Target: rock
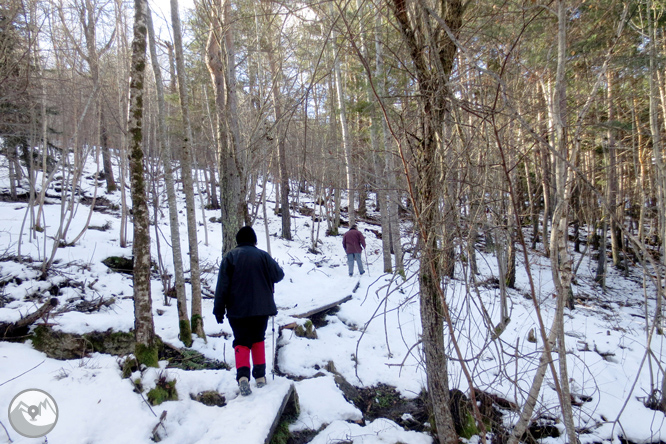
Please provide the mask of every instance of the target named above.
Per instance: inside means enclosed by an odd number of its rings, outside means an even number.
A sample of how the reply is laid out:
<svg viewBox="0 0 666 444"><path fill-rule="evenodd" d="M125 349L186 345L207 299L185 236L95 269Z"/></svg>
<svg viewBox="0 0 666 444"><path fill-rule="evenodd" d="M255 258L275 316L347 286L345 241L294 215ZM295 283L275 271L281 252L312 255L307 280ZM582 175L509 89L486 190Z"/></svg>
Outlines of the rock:
<svg viewBox="0 0 666 444"><path fill-rule="evenodd" d="M216 391L211 390L201 392L195 395L190 393L190 398L207 406L213 406L222 407L226 405L226 401L225 397Z"/></svg>

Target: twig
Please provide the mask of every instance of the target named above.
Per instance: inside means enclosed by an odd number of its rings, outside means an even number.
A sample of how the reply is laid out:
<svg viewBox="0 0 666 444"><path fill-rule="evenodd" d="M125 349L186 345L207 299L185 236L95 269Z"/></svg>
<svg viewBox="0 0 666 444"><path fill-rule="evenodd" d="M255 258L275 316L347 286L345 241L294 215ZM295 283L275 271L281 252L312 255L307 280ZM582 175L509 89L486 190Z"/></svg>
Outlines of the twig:
<svg viewBox="0 0 666 444"><path fill-rule="evenodd" d="M143 395L143 394L139 389L135 383L131 378L129 378L131 383L132 383L135 388L137 392L141 397L155 417L157 417L156 413L155 413L150 404Z"/></svg>
<svg viewBox="0 0 666 444"><path fill-rule="evenodd" d="M13 441L10 436L9 433L3 423L0 420L0 427L1 425L7 435L9 442L12 443Z"/></svg>
<svg viewBox="0 0 666 444"><path fill-rule="evenodd" d="M314 267L314 268L308 271L307 274L308 274L313 271L317 271L322 272L325 276L330 277L330 275L328 274L316 267Z"/></svg>
<svg viewBox="0 0 666 444"><path fill-rule="evenodd" d="M402 368L404 368L406 360L407 360L411 353L413 349L420 345L423 341L419 340L410 347L405 354L404 358L400 364L386 364L387 366L391 366L396 365L400 366L399 377L401 376Z"/></svg>
<svg viewBox="0 0 666 444"><path fill-rule="evenodd" d="M0 386L4 385L26 374L30 372L35 369L41 365L46 361L44 360L32 368L24 372L17 376L2 383L0 383Z"/></svg>
<svg viewBox="0 0 666 444"><path fill-rule="evenodd" d="M59 302L57 298L52 298L44 304L36 311L20 319L13 323L5 324L0 324L0 335L4 338L13 336L13 332L23 328L28 327L34 323L39 319L47 315L53 309L57 306Z"/></svg>
<svg viewBox="0 0 666 444"><path fill-rule="evenodd" d="M165 434L167 433L166 429L163 423L163 421L166 419L167 413L165 409L160 416L159 422L156 424L152 431L153 438L157 435L157 430L161 425L164 430Z"/></svg>

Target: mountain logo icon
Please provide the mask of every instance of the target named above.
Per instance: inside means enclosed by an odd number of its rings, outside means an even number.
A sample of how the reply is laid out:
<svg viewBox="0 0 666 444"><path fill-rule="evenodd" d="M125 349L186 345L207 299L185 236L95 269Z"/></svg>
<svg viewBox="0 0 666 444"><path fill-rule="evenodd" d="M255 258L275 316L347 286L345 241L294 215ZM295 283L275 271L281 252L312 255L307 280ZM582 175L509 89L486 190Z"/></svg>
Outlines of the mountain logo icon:
<svg viewBox="0 0 666 444"><path fill-rule="evenodd" d="M53 397L45 391L38 389L27 389L17 394L12 400L9 407L8 417L11 425L15 431L25 437L32 438L36 438L44 436L54 428L58 419L58 407Z"/></svg>

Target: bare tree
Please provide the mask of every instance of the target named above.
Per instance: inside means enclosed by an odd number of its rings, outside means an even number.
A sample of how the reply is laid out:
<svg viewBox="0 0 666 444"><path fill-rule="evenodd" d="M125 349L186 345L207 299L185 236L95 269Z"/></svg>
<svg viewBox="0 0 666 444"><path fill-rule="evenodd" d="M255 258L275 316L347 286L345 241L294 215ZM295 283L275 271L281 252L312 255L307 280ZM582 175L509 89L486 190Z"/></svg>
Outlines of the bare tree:
<svg viewBox="0 0 666 444"><path fill-rule="evenodd" d="M156 85L158 112L158 138L163 151L164 173L167 194L171 242L178 316L179 322L179 338L188 348L192 343L192 332L187 311L187 302L184 273L183 269L177 200L174 181L173 154L169 143L165 124L166 120L165 103L161 70L157 57L155 38L152 15L149 11L148 18L149 45L154 76ZM164 288L165 293L170 289Z"/></svg>
<svg viewBox="0 0 666 444"><path fill-rule="evenodd" d="M222 254L230 251L235 245L235 234L244 224L247 212L247 208L243 200L243 176L236 145L232 140L230 118L237 118L229 113L228 76L234 71L229 71L225 47L226 33L232 31L226 28L231 23L225 23L225 13L228 1L216 0L211 5L209 30L206 51L206 62L213 84L215 100L216 130L216 143L218 148L220 168L220 193L222 210L221 215L223 230L223 237Z"/></svg>
<svg viewBox="0 0 666 444"><path fill-rule="evenodd" d="M355 224L356 215L355 214L355 196L356 192L355 188L354 169L352 158L351 144L347 119L347 115L345 101L345 86L342 78L341 71L340 50L337 43L337 33L335 30L335 25L333 25L332 35L334 55L334 71L337 105L337 110L339 114L342 137L342 143L344 155L344 165L348 198L348 215L350 227Z"/></svg>
<svg viewBox="0 0 666 444"><path fill-rule="evenodd" d="M133 250L134 262L133 282L135 318L135 333L136 343L135 354L140 364L157 367L158 362L158 353L152 314L151 281L150 273L151 267L149 219L145 185L143 158L143 104L146 60L147 4L146 0L134 0L134 16L130 89L129 124L130 172L134 228Z"/></svg>
<svg viewBox="0 0 666 444"><path fill-rule="evenodd" d="M191 308L191 326L192 332L205 339L205 332L203 326L201 299L201 285L196 221L194 193L194 184L192 174L192 132L189 114L189 100L188 85L185 70L181 26L178 8L178 0L171 0L171 15L174 38L174 43L176 66L176 72L178 79L178 89L184 128L184 136L180 152L181 156L181 165L184 193L185 191L190 264L192 297Z"/></svg>
<svg viewBox="0 0 666 444"><path fill-rule="evenodd" d="M267 27L269 31L267 38L263 39L265 51L267 55L272 79L271 90L271 96L275 121L275 138L277 150L278 166L280 181L280 208L282 224L282 238L292 240L291 227L291 219L289 199L290 195L289 172L287 168L286 137L289 123L284 118L281 90L283 80L282 67L276 59L274 40L279 42L279 27L275 26L275 21L281 16L271 11L271 1L264 0L263 4Z"/></svg>
<svg viewBox="0 0 666 444"><path fill-rule="evenodd" d="M462 1L455 0L434 2L434 14L442 19L446 27L425 22L429 12L429 4L424 1L409 3L402 0L393 0L389 3L397 22L404 42L407 46L414 68L419 94L419 120L420 134L419 141L410 147L414 154L414 169L417 175L416 179L408 178L418 227L420 256L419 277L422 327L422 345L425 358L428 393L431 401L438 437L441 443L456 444L458 440L449 405L448 360L445 353L444 332L446 301L441 285L442 277L453 267L452 258L440 248L440 242L445 250L452 248L451 239L445 236L439 240L436 233L441 232L438 228L447 224L439 212L442 186L440 181L439 156L445 157L443 128L446 124L450 106L447 101L449 77L453 69L457 48L452 38L457 38L463 23L464 6ZM433 51L424 50L429 45L436 45ZM454 229L450 226L444 230Z"/></svg>

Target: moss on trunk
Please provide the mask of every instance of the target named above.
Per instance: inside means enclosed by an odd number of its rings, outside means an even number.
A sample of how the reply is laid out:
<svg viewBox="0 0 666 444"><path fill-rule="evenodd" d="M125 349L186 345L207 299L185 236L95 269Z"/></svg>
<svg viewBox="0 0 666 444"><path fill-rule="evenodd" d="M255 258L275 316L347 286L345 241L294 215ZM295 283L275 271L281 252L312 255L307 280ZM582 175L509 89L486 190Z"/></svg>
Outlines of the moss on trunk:
<svg viewBox="0 0 666 444"><path fill-rule="evenodd" d="M203 326L203 319L201 315L195 314L193 314L191 320L191 331L196 334L200 337L204 339L206 338Z"/></svg>
<svg viewBox="0 0 666 444"><path fill-rule="evenodd" d="M158 367L158 362L159 348L158 344L154 341L151 345L147 345L139 343L135 344L135 355L137 360L139 364L143 364L149 367Z"/></svg>
<svg viewBox="0 0 666 444"><path fill-rule="evenodd" d="M179 320L179 338L183 343L186 347L190 347L193 341L192 336L192 330L190 327L190 323L186 320Z"/></svg>

